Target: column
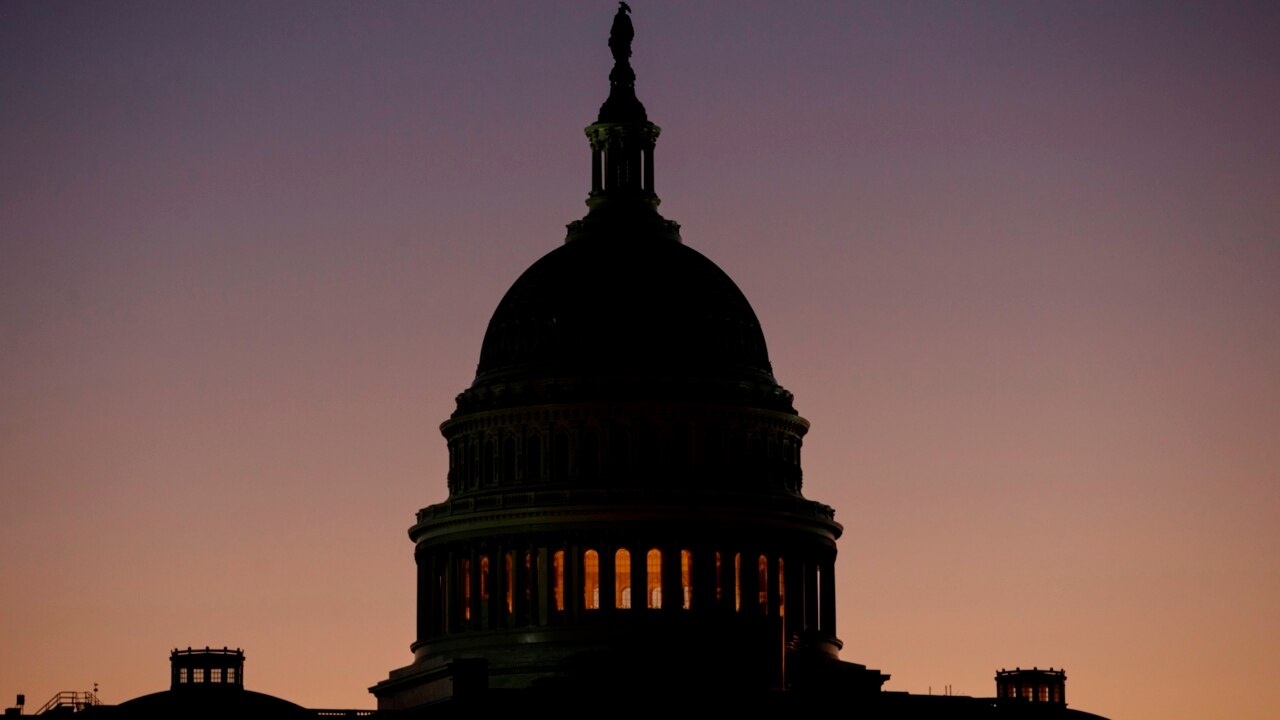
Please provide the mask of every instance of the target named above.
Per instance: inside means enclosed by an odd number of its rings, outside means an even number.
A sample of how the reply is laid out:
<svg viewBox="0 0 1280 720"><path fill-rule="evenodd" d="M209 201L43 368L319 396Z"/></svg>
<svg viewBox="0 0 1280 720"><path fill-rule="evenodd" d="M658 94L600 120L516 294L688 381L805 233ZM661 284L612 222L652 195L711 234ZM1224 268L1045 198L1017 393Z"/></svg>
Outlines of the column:
<svg viewBox="0 0 1280 720"><path fill-rule="evenodd" d="M836 599L834 575L834 557L829 556L823 559L821 565L821 583L820 618L821 629L824 635L831 638L836 638Z"/></svg>

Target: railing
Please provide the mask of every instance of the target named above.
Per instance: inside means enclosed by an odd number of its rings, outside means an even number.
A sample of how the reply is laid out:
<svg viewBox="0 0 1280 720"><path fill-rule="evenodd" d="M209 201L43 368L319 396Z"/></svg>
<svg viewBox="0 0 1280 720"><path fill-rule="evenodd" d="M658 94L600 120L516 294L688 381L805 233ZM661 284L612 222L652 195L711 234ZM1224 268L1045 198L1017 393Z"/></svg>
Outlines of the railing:
<svg viewBox="0 0 1280 720"><path fill-rule="evenodd" d="M38 715L55 709L70 708L77 713L89 707L101 704L95 693L91 691L78 692L74 691L63 691L56 694L38 710L34 714Z"/></svg>

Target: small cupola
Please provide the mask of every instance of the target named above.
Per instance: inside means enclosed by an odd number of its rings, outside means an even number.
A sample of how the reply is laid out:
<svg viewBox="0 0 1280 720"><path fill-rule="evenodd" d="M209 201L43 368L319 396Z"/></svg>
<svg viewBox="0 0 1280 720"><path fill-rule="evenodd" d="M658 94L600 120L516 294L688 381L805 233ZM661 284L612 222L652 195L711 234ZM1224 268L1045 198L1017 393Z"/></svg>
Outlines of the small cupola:
<svg viewBox="0 0 1280 720"><path fill-rule="evenodd" d="M1034 667L1030 669L1017 668L1013 670L1001 669L996 673L997 699L1002 702L1031 702L1065 706L1065 670L1052 668L1044 669Z"/></svg>
<svg viewBox="0 0 1280 720"><path fill-rule="evenodd" d="M181 690L217 688L243 690L244 653L242 649L216 648L206 647L202 649L189 647L185 649L174 649L171 653L171 689L175 691Z"/></svg>

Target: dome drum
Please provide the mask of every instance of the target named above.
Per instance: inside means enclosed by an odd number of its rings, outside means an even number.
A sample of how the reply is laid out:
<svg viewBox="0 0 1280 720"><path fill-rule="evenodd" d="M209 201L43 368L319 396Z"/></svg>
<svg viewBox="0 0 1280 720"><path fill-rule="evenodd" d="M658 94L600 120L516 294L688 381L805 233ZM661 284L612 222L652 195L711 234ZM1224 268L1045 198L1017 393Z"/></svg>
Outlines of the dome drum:
<svg viewBox="0 0 1280 720"><path fill-rule="evenodd" d="M798 495L802 486L801 449L808 422L793 414L736 407L701 406L683 407L661 403L599 404L586 403L563 406L542 406L464 416L446 422L442 427L450 453L448 484L451 499L477 494L570 486L627 487L712 487L750 489Z"/></svg>
<svg viewBox="0 0 1280 720"><path fill-rule="evenodd" d="M773 642L755 643L756 651L834 654L840 645L834 634L834 557L839 528L819 504L809 502L811 514L797 513L791 517L762 508L750 514L735 507L717 511L698 507L625 507L613 504L475 514L452 522L434 516L415 526L419 575L419 640L414 644L415 656L425 665L459 653L485 656L496 674L522 667L533 645L546 646L533 654L554 657L553 667L596 645L617 648L618 638L641 631L671 632L680 644L705 655L768 619L777 623ZM578 643L584 628L591 628L594 643Z"/></svg>

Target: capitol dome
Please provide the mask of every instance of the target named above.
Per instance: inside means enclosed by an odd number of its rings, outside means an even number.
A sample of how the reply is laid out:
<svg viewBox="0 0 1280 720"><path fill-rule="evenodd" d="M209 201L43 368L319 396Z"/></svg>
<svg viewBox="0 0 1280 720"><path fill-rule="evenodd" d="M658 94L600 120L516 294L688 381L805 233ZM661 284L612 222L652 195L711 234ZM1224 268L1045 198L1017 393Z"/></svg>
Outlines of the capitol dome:
<svg viewBox="0 0 1280 720"><path fill-rule="evenodd" d="M761 328L748 301L729 277L708 258L675 240L623 237L587 237L569 242L535 262L511 287L493 315L483 343L475 387L501 381L557 377L640 376L698 377L775 384Z"/></svg>
<svg viewBox="0 0 1280 720"><path fill-rule="evenodd" d="M502 298L487 327L475 377L440 428L448 446L447 500L420 509L410 531L418 573L418 606L414 661L372 688L382 710L400 710L457 699L477 688L530 691L572 688L580 696L653 678L658 667L664 685L757 698L776 690L811 686L835 672L842 687L877 689L887 676L838 661L834 572L836 542L842 531L830 507L802 496L801 446L809 427L774 377L760 323L742 292L716 264L683 243L678 225L657 213L654 151L659 132L636 97L630 57L631 23L622 4L609 39L614 59L608 98L586 133L592 151L587 216L569 224L565 241L529 267Z"/></svg>

